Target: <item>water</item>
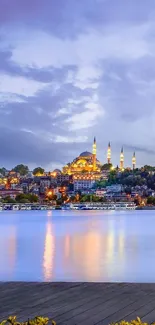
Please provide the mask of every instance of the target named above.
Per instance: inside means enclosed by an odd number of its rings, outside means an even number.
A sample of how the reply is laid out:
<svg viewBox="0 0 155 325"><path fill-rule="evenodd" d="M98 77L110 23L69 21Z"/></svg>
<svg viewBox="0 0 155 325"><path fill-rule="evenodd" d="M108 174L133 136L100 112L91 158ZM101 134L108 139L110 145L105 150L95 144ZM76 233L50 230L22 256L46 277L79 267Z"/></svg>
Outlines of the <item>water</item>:
<svg viewBox="0 0 155 325"><path fill-rule="evenodd" d="M108 212L104 211L19 211L4 211L0 212L0 281L91 281L112 282L116 281L125 282L155 282L155 211L138 211L112 211Z"/></svg>

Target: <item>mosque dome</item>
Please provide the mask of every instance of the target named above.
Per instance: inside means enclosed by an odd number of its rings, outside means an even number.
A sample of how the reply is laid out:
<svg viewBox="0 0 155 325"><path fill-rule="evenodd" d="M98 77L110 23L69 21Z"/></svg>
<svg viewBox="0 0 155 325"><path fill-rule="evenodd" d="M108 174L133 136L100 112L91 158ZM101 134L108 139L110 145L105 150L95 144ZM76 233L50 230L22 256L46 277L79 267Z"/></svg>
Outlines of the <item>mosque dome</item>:
<svg viewBox="0 0 155 325"><path fill-rule="evenodd" d="M79 157L91 157L92 155L92 153L91 152L85 151L86 152L82 152Z"/></svg>

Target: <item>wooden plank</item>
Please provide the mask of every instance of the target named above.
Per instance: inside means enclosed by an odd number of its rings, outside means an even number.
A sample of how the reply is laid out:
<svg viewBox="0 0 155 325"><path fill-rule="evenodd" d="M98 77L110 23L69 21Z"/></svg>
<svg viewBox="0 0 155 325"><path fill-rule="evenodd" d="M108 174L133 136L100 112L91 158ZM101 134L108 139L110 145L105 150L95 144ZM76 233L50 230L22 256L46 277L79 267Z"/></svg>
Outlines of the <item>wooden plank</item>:
<svg viewBox="0 0 155 325"><path fill-rule="evenodd" d="M83 325L106 324L106 325L114 321L118 321L124 318L130 320L134 318L138 315L143 319L152 321L155 320L155 315L154 311L155 307L155 284L151 284L103 283L34 283L11 282L7 283L0 283L0 318L7 316L10 314L17 314L21 320L26 320L26 318L36 316L37 314L52 317L57 321L57 325L62 324L74 325L79 324Z"/></svg>
<svg viewBox="0 0 155 325"><path fill-rule="evenodd" d="M130 321L137 318L138 317L139 317L143 320L149 322L149 319L153 317L152 312L153 311L155 310L155 297L152 302L146 301L146 304L142 307L138 309L133 311L133 312L128 315L127 314L126 320L129 321ZM151 319L150 324L152 321ZM155 317L154 320L155 322Z"/></svg>
<svg viewBox="0 0 155 325"><path fill-rule="evenodd" d="M68 314L65 310L65 313L58 317L55 317L56 321L59 322L67 321L71 318L75 318L75 316L78 321L83 321L81 320L86 319L89 317L90 313L98 313L100 309L101 310L103 309L103 305L107 306L106 307L112 304L114 304L114 300L117 304L118 299L123 299L129 296L128 295L127 290L128 292L128 285L124 285L123 287L119 288L118 286L114 286L114 289L108 291L101 295L97 300L95 296L92 296L92 299L86 303L79 306L79 308L77 304L74 305L74 308L71 309L72 305L68 310Z"/></svg>
<svg viewBox="0 0 155 325"><path fill-rule="evenodd" d="M121 314L122 315L127 314L129 309L131 310L132 309L133 310L135 304L137 304L139 306L141 300L141 303L145 305L147 293L146 295L145 293L143 297L138 291L136 295L135 293L134 296L132 296L126 295L125 297L122 295L119 300L116 301L116 303L109 306L106 306L106 304L102 305L100 309L96 309L94 313L92 313L89 317L87 314L87 322L86 319L82 322L80 322L81 325L85 324L87 325L89 322L89 325L94 324L109 324L112 322L118 321L117 320L117 313L121 319L120 312Z"/></svg>
<svg viewBox="0 0 155 325"><path fill-rule="evenodd" d="M101 286L101 290L98 290L99 286L88 284L88 288L86 288L87 290L83 287L82 286L83 293L82 298L81 300L81 295L77 295L76 299L73 303L74 303L74 307L73 305L69 300L64 297L63 302L57 301L57 308L55 308L56 314L62 314L63 311L64 313L64 309L65 307L65 311L69 309L77 308L78 305L83 306L83 304L89 300L94 300L96 297L103 296L103 294L105 286ZM39 314L46 315L51 316L49 317L55 316L53 307L53 303L49 306L46 304L41 304L43 305L39 305L34 308L26 308L26 305L23 311L22 309L19 310L17 309L13 312L15 313L19 316L21 320L24 320L24 314L28 313L29 311L29 316L32 317ZM111 284L107 287L110 287L112 291L109 295L113 294L113 290L115 289L118 295L118 289L122 288L122 285L117 285L117 287L116 288L116 284ZM92 286L91 294L89 294L90 290L87 289L91 287Z"/></svg>
<svg viewBox="0 0 155 325"><path fill-rule="evenodd" d="M66 291L67 291L72 288L74 290L77 285L71 284L66 286L63 284L64 285L60 285L56 288L51 287L53 286L49 286L46 288L36 284L33 288L33 286L26 287L28 288L22 287L18 288L11 294L8 290L6 297L3 297L3 306L4 305L10 304L10 300L12 305L17 303L16 302L18 296L18 305L21 305L24 299L24 304L30 306L30 307L34 306L38 304L42 304L42 303L47 301L52 297L53 299L58 296L58 297L62 295L66 295ZM79 283L78 287L80 287ZM2 298L2 297L0 297L1 300ZM35 302L38 301L38 303Z"/></svg>
<svg viewBox="0 0 155 325"><path fill-rule="evenodd" d="M47 304L42 305L38 305L36 310L38 315L38 313L41 309L41 312L44 316L48 313L50 317L53 316L61 314L67 311L82 305L82 306L87 302L96 299L94 298L99 298L104 295L103 294L103 288L102 286L100 290L98 290L99 286L95 286L88 283L86 288L82 286L81 288L81 292L77 293L76 297L74 291L74 296L69 297L65 296L61 302L59 298L56 302L56 304L52 303L51 305L47 306ZM107 287L112 289L111 293L116 288L115 284L111 284ZM29 308L29 312L31 317L33 317L34 309L35 308ZM26 312L27 308L24 308L24 312ZM18 313L18 314L20 318L20 313Z"/></svg>
<svg viewBox="0 0 155 325"><path fill-rule="evenodd" d="M108 318L107 316L106 319L104 314L103 316L99 322L96 322L95 320L95 324L109 324L114 322L118 322L118 321L126 319L129 314L133 312L133 310L136 311L142 306L144 310L147 302L149 302L151 306L152 301L154 304L155 297L155 293L151 293L150 295L147 295L143 297L139 296L139 299L135 302L133 302L129 305L124 308L119 309L118 311L113 313L112 309L111 312L111 313ZM151 309L152 311L152 308Z"/></svg>
<svg viewBox="0 0 155 325"><path fill-rule="evenodd" d="M150 310L148 314L146 314L143 318L142 316L142 321L147 322L151 324L155 322L155 300L153 305L152 303L152 306L153 308L151 312ZM146 308L145 311L146 313Z"/></svg>

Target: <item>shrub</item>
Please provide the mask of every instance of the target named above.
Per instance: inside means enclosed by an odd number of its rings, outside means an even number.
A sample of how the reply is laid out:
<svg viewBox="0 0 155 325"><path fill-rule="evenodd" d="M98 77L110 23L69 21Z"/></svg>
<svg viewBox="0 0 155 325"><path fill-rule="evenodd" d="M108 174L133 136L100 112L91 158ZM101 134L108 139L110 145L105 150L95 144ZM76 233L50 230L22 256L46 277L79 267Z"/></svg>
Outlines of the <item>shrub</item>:
<svg viewBox="0 0 155 325"><path fill-rule="evenodd" d="M49 323L52 325L56 325L56 322L52 320L51 320L48 318L40 317L36 317L33 319L28 319L27 321L23 322L21 322L21 323L17 321L16 316L12 316L7 319L8 320L2 320L4 321L0 322L0 325L11 325L9 324L14 325L47 325Z"/></svg>
<svg viewBox="0 0 155 325"><path fill-rule="evenodd" d="M143 323L139 317L138 316L136 320L131 320L133 321L128 322L124 320L116 323L112 323L111 325L150 325L148 323L144 322ZM152 325L155 325L155 323L152 323Z"/></svg>

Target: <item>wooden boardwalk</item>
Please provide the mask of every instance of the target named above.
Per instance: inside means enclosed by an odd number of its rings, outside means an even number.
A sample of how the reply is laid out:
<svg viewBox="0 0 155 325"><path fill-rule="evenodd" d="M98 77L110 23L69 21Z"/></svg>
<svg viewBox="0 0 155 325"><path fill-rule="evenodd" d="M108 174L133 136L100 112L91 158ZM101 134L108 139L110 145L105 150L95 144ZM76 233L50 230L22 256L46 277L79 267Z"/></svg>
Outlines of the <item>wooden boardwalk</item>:
<svg viewBox="0 0 155 325"><path fill-rule="evenodd" d="M138 316L144 321L152 323L155 319L155 284L132 284L96 283L29 283L13 282L11 283L0 283L0 321L10 315L17 315L20 320L25 320L29 317L33 317L37 315L47 316L55 320L57 324L76 325L76 324L85 325L104 324L106 325L123 319L128 320L132 320Z"/></svg>

